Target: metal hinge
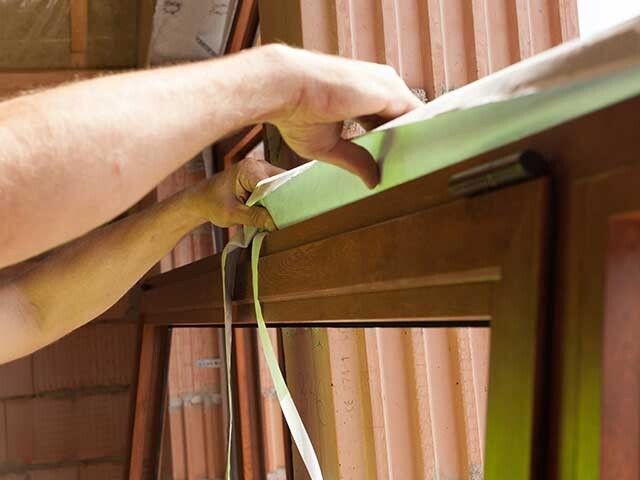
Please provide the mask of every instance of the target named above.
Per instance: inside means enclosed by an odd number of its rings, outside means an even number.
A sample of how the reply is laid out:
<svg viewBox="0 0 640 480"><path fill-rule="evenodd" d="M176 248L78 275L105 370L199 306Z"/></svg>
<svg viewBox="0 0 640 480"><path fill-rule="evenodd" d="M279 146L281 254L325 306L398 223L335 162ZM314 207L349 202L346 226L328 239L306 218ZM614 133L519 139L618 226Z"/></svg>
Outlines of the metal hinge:
<svg viewBox="0 0 640 480"><path fill-rule="evenodd" d="M548 172L547 164L541 155L531 150L525 150L469 169L454 175L449 179L448 186L450 194L457 196L470 196L507 186L544 175Z"/></svg>

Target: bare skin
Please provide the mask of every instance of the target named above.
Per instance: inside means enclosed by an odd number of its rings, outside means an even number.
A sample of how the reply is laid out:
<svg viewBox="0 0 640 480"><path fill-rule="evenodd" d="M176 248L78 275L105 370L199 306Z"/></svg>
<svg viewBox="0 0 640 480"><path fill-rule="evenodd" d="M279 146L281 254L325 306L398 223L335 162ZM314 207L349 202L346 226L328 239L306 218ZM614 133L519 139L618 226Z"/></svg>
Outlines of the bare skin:
<svg viewBox="0 0 640 480"><path fill-rule="evenodd" d="M230 168L135 215L92 232L62 248L27 272L0 287L0 321L6 333L0 340L0 364L32 352L52 342L99 315L112 305L186 234L205 222L228 226L244 221L271 230L276 229L267 211L263 209L249 209L244 202L259 180L280 173L280 169L260 160L246 159Z"/></svg>
<svg viewBox="0 0 640 480"><path fill-rule="evenodd" d="M367 185L374 186L378 180L377 166L365 150L340 138L341 120L362 117L375 123L399 116L421 105L390 67L320 55L279 46L267 46L218 60L84 81L0 103L0 221L5 228L0 229L0 267L16 263L78 237L129 208L171 172L208 145L238 128L265 121L277 125L286 142L301 155L338 165L360 176ZM64 247L30 271L0 286L0 319L5 333L0 337L0 363L33 352L94 318L115 303L141 276L193 228L207 221L219 225L248 224L267 229L275 228L266 210L246 207L243 203L258 181L280 171L267 163L253 160L242 163L139 214L93 232Z"/></svg>

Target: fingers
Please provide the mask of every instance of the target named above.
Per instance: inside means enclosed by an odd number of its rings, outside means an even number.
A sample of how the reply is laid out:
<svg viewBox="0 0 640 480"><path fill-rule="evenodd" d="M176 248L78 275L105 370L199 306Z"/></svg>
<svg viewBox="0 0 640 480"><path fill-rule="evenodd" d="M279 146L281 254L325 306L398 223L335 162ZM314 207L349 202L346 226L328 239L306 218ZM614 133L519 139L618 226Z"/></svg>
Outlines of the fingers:
<svg viewBox="0 0 640 480"><path fill-rule="evenodd" d="M250 193L254 190L259 182L264 179L278 174L283 172L284 170L269 163L264 160L253 158L247 158L240 163L238 167L240 169L238 175L239 182L243 189Z"/></svg>
<svg viewBox="0 0 640 480"><path fill-rule="evenodd" d="M378 115L386 120L391 120L401 116L412 111L416 108L422 105L422 102L411 94L414 99L410 101L406 99L399 100L395 99L390 101L385 108L378 113Z"/></svg>
<svg viewBox="0 0 640 480"><path fill-rule="evenodd" d="M266 209L258 206L248 207L245 205L239 204L234 210L232 221L233 224L239 224L253 226L263 230L272 231L276 230L277 228L272 218Z"/></svg>
<svg viewBox="0 0 640 480"><path fill-rule="evenodd" d="M377 114L383 119L390 120L405 114L421 106L422 102L414 95L404 81L399 75L394 68L388 65L379 65L380 71L381 81L385 86L387 93L387 99L386 106Z"/></svg>
<svg viewBox="0 0 640 480"><path fill-rule="evenodd" d="M378 165L366 149L352 142L340 138L333 148L318 158L318 160L330 163L351 172L360 177L369 188L374 188L379 182L379 174Z"/></svg>

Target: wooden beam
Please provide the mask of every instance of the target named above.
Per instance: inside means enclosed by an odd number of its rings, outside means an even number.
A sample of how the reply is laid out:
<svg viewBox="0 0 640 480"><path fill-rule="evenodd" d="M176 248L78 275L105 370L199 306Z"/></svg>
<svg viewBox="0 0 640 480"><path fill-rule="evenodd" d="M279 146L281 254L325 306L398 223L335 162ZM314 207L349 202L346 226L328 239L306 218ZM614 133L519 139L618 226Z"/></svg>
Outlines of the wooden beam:
<svg viewBox="0 0 640 480"><path fill-rule="evenodd" d="M241 0L237 8L229 39L227 44L225 53L234 53L252 46L257 31L258 23L258 0Z"/></svg>
<svg viewBox="0 0 640 480"><path fill-rule="evenodd" d="M261 40L263 44L278 42L283 42L287 44L299 47L303 47L302 17L301 4L300 0L260 0L260 28Z"/></svg>
<svg viewBox="0 0 640 480"><path fill-rule="evenodd" d="M153 18L156 1L154 0L138 0L138 7L137 30L137 64L138 68L145 68L149 66L149 58L151 37L153 29Z"/></svg>
<svg viewBox="0 0 640 480"><path fill-rule="evenodd" d="M231 165L241 160L262 141L262 131L263 133L262 125L255 125L241 138L238 141L223 157L223 162L224 168L228 168Z"/></svg>
<svg viewBox="0 0 640 480"><path fill-rule="evenodd" d="M86 53L87 49L88 27L88 0L70 0L70 15L71 37L71 62L74 67L79 68L85 67L87 62Z"/></svg>
<svg viewBox="0 0 640 480"><path fill-rule="evenodd" d="M132 430L130 451L129 480L139 480L142 476L145 458L152 457L152 463L156 463L157 457L154 447L161 445L161 429L162 423L161 408L163 401L164 368L167 364L166 354L168 350L167 346L170 341L169 329L146 324L143 328L140 352L135 405ZM148 428L149 424L153 421L158 428ZM151 437L147 435L151 429Z"/></svg>
<svg viewBox="0 0 640 480"><path fill-rule="evenodd" d="M438 207L422 210L388 221L309 243L298 244L298 239L285 230L270 234L261 263L261 295L266 320L282 323L293 322L320 322L325 323L389 321L405 322L431 319L435 322L452 321L486 321L488 317L487 288L500 279L498 258L501 253L493 249L492 245L504 243L510 234L510 226L495 219L515 214L498 206L479 213L474 222L462 222L476 202L471 200L459 200ZM221 308L221 297L211 296L210 291L221 291L219 257L214 257L148 280L141 301L142 312L150 315L189 310ZM240 262L237 275L236 302L240 322L253 323L249 263L245 260ZM394 204L401 208L412 201L404 196L404 205L399 197L401 190L377 197L377 204ZM359 218L354 207L343 211L345 217ZM479 238L468 246L467 238ZM447 232L437 236L427 232ZM360 204L360 214L367 214Z"/></svg>
<svg viewBox="0 0 640 480"><path fill-rule="evenodd" d="M131 446L131 452L129 474L129 479L134 480L142 478L146 431L149 408L151 403L152 385L152 368L155 338L155 327L146 324L143 329L141 346L134 419Z"/></svg>
<svg viewBox="0 0 640 480"><path fill-rule="evenodd" d="M253 479L257 480L266 478L264 466L264 445L261 428L261 421L259 371L257 355L261 354L258 350L255 330L249 329L240 330L236 329L234 333L234 357L236 369L236 397L238 409L237 415L238 423L238 431L240 438L239 447L241 459L242 478L248 480Z"/></svg>

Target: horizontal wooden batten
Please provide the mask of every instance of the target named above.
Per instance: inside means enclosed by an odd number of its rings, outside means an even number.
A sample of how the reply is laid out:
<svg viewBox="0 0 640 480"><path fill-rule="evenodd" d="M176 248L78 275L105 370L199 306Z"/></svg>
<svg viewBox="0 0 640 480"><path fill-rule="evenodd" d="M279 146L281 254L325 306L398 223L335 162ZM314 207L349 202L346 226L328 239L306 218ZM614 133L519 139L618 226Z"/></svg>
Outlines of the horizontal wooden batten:
<svg viewBox="0 0 640 480"><path fill-rule="evenodd" d="M501 279L499 252L507 249L512 226L499 220L503 211L512 213L513 205L499 201L500 194L491 194L482 197L459 200L314 242L289 248L278 237L287 237L287 230L276 232L267 239L267 243L280 241L279 249L267 248L260 262L260 294L266 321L287 324L291 322L332 322L413 320L474 319L486 321L489 317L490 285ZM217 324L222 321L220 311L222 307L220 261L215 257L148 281L141 297L141 310L148 322L155 318L167 318L162 314L181 313L173 323L186 324ZM246 254L239 265L234 303L238 312L237 321L245 324L253 322L250 265ZM184 316L185 311L210 310L210 314L199 314ZM484 299L475 303L466 297Z"/></svg>
<svg viewBox="0 0 640 480"><path fill-rule="evenodd" d="M436 286L401 290L385 291L270 302L263 302L263 313L270 326L290 326L299 324L319 326L355 325L366 326L398 326L417 322L422 326L440 326L444 324L453 326L470 325L486 326L490 319L490 301L492 290L492 283L484 282L450 286ZM208 307L195 309L145 314L145 323L186 326L209 325L223 326L224 319L222 307ZM245 302L234 302L234 324L240 326L256 325L253 305Z"/></svg>

